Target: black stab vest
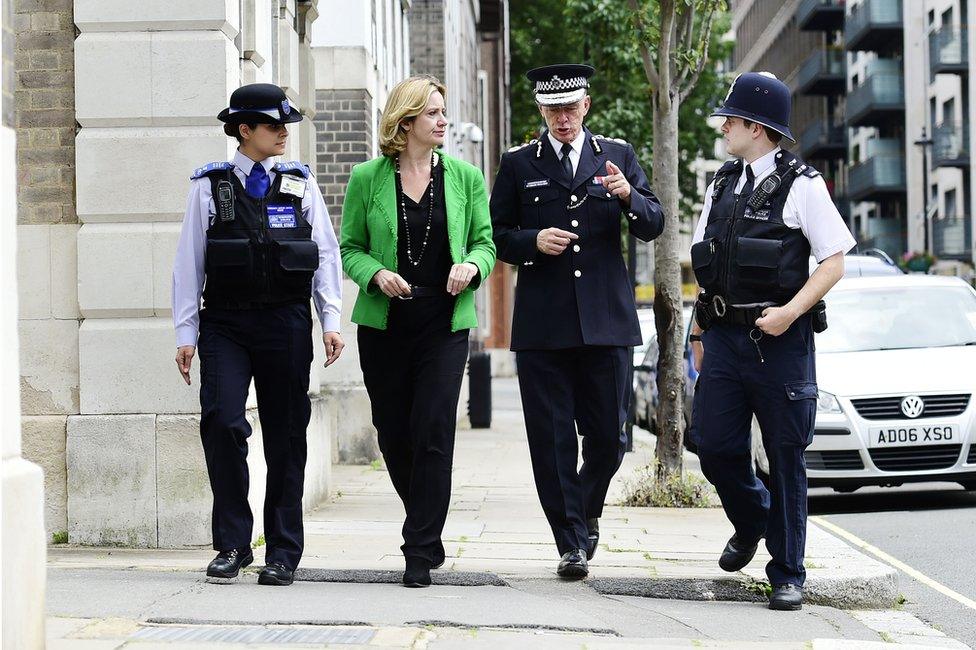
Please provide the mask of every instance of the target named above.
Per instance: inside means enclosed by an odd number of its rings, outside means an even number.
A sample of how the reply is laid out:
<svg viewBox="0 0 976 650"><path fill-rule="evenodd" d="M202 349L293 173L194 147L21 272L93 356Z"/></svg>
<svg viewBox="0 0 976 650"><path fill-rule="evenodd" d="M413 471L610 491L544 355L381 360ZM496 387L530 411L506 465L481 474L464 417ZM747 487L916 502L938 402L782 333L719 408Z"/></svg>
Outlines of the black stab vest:
<svg viewBox="0 0 976 650"><path fill-rule="evenodd" d="M319 265L318 247L311 237L312 228L302 215L302 198L280 192L280 186L285 174L292 174L308 182L300 171L276 170L276 177L265 197L256 199L249 196L231 168L214 170L206 174L210 180L217 214L212 217L207 233L206 258L206 279L203 293L204 307L236 309L252 309L294 303L306 303L310 300L312 278ZM218 199L218 183L228 180L233 188L234 220L222 220Z"/></svg>
<svg viewBox="0 0 976 650"><path fill-rule="evenodd" d="M783 211L791 186L799 174L813 178L819 173L787 151L777 153L775 174L781 179L779 186L763 203L754 209L748 205L748 197L741 197L733 192L744 163L739 159L727 162L715 175L711 208L707 218L704 240L692 246L691 258L697 280L708 296L721 295L728 304L748 304L770 302L780 305L789 302L804 285L809 277L810 244L800 229L787 226L783 220ZM755 193L771 178L772 174L756 184Z"/></svg>

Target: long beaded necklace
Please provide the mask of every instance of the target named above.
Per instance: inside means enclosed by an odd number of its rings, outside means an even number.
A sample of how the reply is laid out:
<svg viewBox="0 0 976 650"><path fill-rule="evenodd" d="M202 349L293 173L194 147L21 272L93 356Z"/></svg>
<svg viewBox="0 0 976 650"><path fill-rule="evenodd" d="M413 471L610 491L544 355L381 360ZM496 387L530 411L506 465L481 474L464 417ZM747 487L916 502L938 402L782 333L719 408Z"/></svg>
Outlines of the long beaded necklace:
<svg viewBox="0 0 976 650"><path fill-rule="evenodd" d="M432 221L432 216L434 201L434 177L435 155L432 151L431 162L431 177L428 185L429 195L427 221L424 236L419 255L415 261L412 255L412 244L410 230L410 226L407 217L405 202L405 191L403 187L399 157L398 155L395 159L395 168L400 194L400 212L406 233L407 247L407 257L410 264L415 267L419 266L428 243Z"/></svg>

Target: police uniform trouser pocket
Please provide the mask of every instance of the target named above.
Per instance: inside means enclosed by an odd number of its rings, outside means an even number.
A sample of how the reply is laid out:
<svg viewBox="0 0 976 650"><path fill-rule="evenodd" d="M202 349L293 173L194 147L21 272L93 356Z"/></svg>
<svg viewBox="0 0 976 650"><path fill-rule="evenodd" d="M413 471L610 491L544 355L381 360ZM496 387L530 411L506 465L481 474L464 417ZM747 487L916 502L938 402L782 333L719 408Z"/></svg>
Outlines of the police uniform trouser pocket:
<svg viewBox="0 0 976 650"><path fill-rule="evenodd" d="M721 244L716 238L709 238L695 244L691 248L691 258L694 271L698 284L703 288L710 287L717 282L719 273L719 257L718 252Z"/></svg>
<svg viewBox="0 0 976 650"><path fill-rule="evenodd" d="M736 255L735 259L738 270L738 280L741 285L749 287L777 285L779 281L779 268L782 255L782 241L777 240L740 237L737 241Z"/></svg>
<svg viewBox="0 0 976 650"><path fill-rule="evenodd" d="M802 380L785 383L785 389L788 406L787 422L783 428L784 436L783 443L788 444L807 446L813 442L818 394L816 381Z"/></svg>

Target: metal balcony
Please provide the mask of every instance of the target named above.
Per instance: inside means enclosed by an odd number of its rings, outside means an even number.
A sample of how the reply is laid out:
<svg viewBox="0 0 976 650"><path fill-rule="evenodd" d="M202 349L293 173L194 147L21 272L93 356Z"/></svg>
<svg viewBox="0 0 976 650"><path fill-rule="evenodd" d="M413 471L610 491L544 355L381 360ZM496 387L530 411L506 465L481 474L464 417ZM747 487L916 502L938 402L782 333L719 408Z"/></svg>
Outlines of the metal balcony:
<svg viewBox="0 0 976 650"><path fill-rule="evenodd" d="M936 126L932 135L933 144L932 149L932 167L944 167L969 168L970 162L969 124L950 123Z"/></svg>
<svg viewBox="0 0 976 650"><path fill-rule="evenodd" d="M839 50L819 50L811 54L800 68L797 77L797 89L800 93L810 95L840 95L846 92L846 77L847 67L846 52Z"/></svg>
<svg viewBox="0 0 976 650"><path fill-rule="evenodd" d="M843 29L845 18L845 7L842 0L803 0L796 14L799 29L807 31L834 31Z"/></svg>
<svg viewBox="0 0 976 650"><path fill-rule="evenodd" d="M880 201L897 197L906 193L906 184L905 160L903 155L897 154L887 154L874 156L850 169L848 192L852 201Z"/></svg>
<svg viewBox="0 0 976 650"><path fill-rule="evenodd" d="M846 118L849 126L884 126L894 119L901 122L905 108L904 79L900 74L890 73L879 73L866 78L863 83L848 94L846 104Z"/></svg>
<svg viewBox="0 0 976 650"><path fill-rule="evenodd" d="M823 160L846 159L848 141L846 127L842 125L833 125L824 120L819 120L810 124L802 133L799 141L801 156L806 160Z"/></svg>
<svg viewBox="0 0 976 650"><path fill-rule="evenodd" d="M933 219L932 224L933 246L933 253L938 257L944 259L956 259L966 261L970 261L972 257L972 219L970 215L948 217L941 219Z"/></svg>
<svg viewBox="0 0 976 650"><path fill-rule="evenodd" d="M968 31L967 27L959 28L944 27L929 34L929 58L931 74L948 73L961 74L967 72L969 67L968 60Z"/></svg>
<svg viewBox="0 0 976 650"><path fill-rule="evenodd" d="M903 32L902 0L866 0L853 7L851 13L846 18L844 29L845 47L852 51L870 51L885 53L903 50L902 36Z"/></svg>

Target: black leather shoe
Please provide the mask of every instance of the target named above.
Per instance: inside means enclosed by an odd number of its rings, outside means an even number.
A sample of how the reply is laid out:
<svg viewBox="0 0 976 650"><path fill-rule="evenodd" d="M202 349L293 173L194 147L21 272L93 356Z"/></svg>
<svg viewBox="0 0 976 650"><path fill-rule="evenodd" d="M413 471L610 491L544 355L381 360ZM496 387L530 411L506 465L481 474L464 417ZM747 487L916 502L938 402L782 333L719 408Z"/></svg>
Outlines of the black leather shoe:
<svg viewBox="0 0 976 650"><path fill-rule="evenodd" d="M759 539L752 543L744 543L738 539L737 535L733 535L728 542L719 559L719 566L724 570L728 572L738 572L750 563L757 551Z"/></svg>
<svg viewBox="0 0 976 650"><path fill-rule="evenodd" d="M445 563L445 556L441 555L436 558L430 568L432 570L441 569Z"/></svg>
<svg viewBox="0 0 976 650"><path fill-rule="evenodd" d="M796 611L801 609L802 605L803 591L802 587L788 583L774 585L770 596L769 609L773 610L788 611Z"/></svg>
<svg viewBox="0 0 976 650"><path fill-rule="evenodd" d="M586 556L588 561L592 560L594 556L598 546L600 536L599 531L599 521L597 518L587 519L588 535L588 546Z"/></svg>
<svg viewBox="0 0 976 650"><path fill-rule="evenodd" d="M241 549L233 549L226 551L221 551L209 564L206 573L207 577L227 579L231 579L236 578L239 574L240 569L247 567L253 562L253 555L250 548L245 548Z"/></svg>
<svg viewBox="0 0 976 650"><path fill-rule="evenodd" d="M586 552L582 549L575 549L564 553L557 568L557 573L560 577L572 579L578 579L585 578L588 574L588 567L586 557Z"/></svg>
<svg viewBox="0 0 976 650"><path fill-rule="evenodd" d="M292 585L294 578L294 571L287 569L281 562L274 562L265 566L259 574L258 583L262 585L283 586Z"/></svg>
<svg viewBox="0 0 976 650"><path fill-rule="evenodd" d="M431 585L430 571L432 567L430 562L424 558L416 557L407 557L405 560L406 567L402 578L404 586L408 587L417 588L427 587Z"/></svg>

